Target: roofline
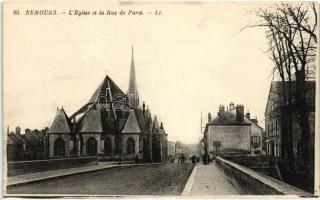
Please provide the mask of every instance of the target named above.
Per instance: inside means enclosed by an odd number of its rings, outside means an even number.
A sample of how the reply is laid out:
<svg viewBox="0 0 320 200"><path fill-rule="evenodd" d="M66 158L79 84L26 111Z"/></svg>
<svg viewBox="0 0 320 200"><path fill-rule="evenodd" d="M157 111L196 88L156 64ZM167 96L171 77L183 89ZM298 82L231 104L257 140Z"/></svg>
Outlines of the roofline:
<svg viewBox="0 0 320 200"><path fill-rule="evenodd" d="M243 123L239 124L235 123L230 123L226 124L217 124L219 125L215 124L207 124L207 126L251 126L251 124L249 123Z"/></svg>

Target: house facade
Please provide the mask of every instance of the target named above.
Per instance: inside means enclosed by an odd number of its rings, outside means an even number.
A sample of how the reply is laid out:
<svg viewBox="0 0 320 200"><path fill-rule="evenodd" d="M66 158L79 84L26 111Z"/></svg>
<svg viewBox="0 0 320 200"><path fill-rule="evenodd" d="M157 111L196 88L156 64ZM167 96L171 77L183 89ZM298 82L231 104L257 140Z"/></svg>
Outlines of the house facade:
<svg viewBox="0 0 320 200"><path fill-rule="evenodd" d="M224 105L220 105L218 113L216 117L212 119L211 113L208 114L208 122L206 125L205 132L204 132L207 143L208 151L210 155L231 155L235 154L256 155L263 155L262 138L264 133L262 128L258 124L257 119L250 119L250 113L248 112L244 115L244 105L239 105L235 106L234 103L230 103L226 111Z"/></svg>
<svg viewBox="0 0 320 200"><path fill-rule="evenodd" d="M265 112L265 119L266 141L265 139L266 147L266 154L275 157L287 157L286 146L287 139L285 129L289 125L285 121L285 117L289 114L285 112L283 104L283 87L287 94L290 86L293 93L295 89L295 84L291 82L291 87L288 82L284 83L280 81L272 81L270 87L268 99ZM314 150L315 126L315 81L306 81L306 88L307 108L309 125L310 129L311 146ZM293 153L295 158L299 159L302 155L302 151L301 130L298 124L297 118L294 112L294 107L292 115L292 125L291 123L293 134L292 132L293 138ZM295 102L293 98L293 106Z"/></svg>

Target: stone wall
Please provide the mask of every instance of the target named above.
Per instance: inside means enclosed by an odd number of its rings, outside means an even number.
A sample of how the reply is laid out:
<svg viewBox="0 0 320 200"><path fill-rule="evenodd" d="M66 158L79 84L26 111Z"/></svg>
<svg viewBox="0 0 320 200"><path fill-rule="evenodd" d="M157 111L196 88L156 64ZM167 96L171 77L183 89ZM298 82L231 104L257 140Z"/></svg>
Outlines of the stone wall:
<svg viewBox="0 0 320 200"><path fill-rule="evenodd" d="M288 195L309 196L313 195L309 193L295 187L262 174L248 168L227 160L220 157L216 157L215 160L218 167L229 179L236 188L243 194L250 195L248 194L259 195Z"/></svg>
<svg viewBox="0 0 320 200"><path fill-rule="evenodd" d="M68 168L73 167L77 167L85 165L93 164L97 164L98 159L97 156L91 156L89 157L75 157L71 158L51 159L43 160L25 161L9 162L7 163L7 167L8 171L7 172L8 176L14 176L22 174L32 173L36 172L52 170Z"/></svg>

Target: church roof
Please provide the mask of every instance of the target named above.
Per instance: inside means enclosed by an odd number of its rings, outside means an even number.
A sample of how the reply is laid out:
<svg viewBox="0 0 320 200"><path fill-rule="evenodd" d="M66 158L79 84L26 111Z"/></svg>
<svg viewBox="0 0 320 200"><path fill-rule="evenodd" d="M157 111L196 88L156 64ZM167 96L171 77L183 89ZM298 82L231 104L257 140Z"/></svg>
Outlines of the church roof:
<svg viewBox="0 0 320 200"><path fill-rule="evenodd" d="M100 84L94 93L91 97L88 103L95 103L100 95L102 95L106 96L106 90L110 85L111 94L114 95L118 94L122 95L126 95L125 94L113 81L109 76L106 76L102 83Z"/></svg>
<svg viewBox="0 0 320 200"><path fill-rule="evenodd" d="M122 131L122 133L141 133L141 130L139 126L136 114L134 110L131 110L128 118L124 127Z"/></svg>
<svg viewBox="0 0 320 200"><path fill-rule="evenodd" d="M103 132L101 120L101 114L99 110L95 109L90 109L82 118L79 123L77 129L78 127L78 131L82 133L86 132L87 133L101 133Z"/></svg>
<svg viewBox="0 0 320 200"><path fill-rule="evenodd" d="M57 109L57 112L54 120L49 130L49 133L70 133L71 131L71 122L68 117L63 108L61 109Z"/></svg>
<svg viewBox="0 0 320 200"><path fill-rule="evenodd" d="M137 118L138 124L140 129L143 134L147 134L149 133L146 119L144 115L142 110L140 109L135 109L135 113Z"/></svg>

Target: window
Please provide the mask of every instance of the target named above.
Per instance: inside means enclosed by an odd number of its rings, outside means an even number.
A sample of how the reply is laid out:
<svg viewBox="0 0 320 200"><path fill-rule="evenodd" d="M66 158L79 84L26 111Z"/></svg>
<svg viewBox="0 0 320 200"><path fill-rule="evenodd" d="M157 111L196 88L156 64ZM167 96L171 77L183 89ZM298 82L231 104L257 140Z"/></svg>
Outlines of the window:
<svg viewBox="0 0 320 200"><path fill-rule="evenodd" d="M126 145L127 149L126 147L127 151L127 154L135 154L135 143L134 139L130 138L127 140L127 147Z"/></svg>
<svg viewBox="0 0 320 200"><path fill-rule="evenodd" d="M279 128L279 121L277 119L276 121L275 134L278 135L279 134L279 130L278 132Z"/></svg>
<svg viewBox="0 0 320 200"><path fill-rule="evenodd" d="M260 146L261 141L260 143L260 137L258 136L252 136L251 139L251 144L253 147L257 147Z"/></svg>
<svg viewBox="0 0 320 200"><path fill-rule="evenodd" d="M54 156L65 156L65 143L63 139L62 138L58 138L54 143Z"/></svg>
<svg viewBox="0 0 320 200"><path fill-rule="evenodd" d="M97 140L96 142L95 138L91 137L87 140L86 151L87 155L97 155Z"/></svg>

